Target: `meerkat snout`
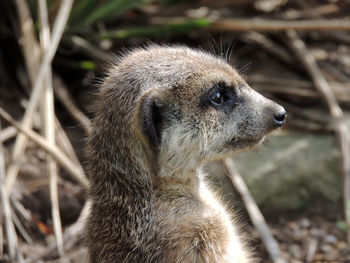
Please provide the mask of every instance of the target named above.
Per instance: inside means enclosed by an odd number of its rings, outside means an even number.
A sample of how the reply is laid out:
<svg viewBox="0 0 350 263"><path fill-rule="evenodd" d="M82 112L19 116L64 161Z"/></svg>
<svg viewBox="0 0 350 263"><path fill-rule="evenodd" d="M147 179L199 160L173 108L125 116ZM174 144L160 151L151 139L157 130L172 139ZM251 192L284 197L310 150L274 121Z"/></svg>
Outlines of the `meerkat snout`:
<svg viewBox="0 0 350 263"><path fill-rule="evenodd" d="M286 112L284 108L282 108L274 117L274 122L277 128L282 127L285 122L286 116Z"/></svg>

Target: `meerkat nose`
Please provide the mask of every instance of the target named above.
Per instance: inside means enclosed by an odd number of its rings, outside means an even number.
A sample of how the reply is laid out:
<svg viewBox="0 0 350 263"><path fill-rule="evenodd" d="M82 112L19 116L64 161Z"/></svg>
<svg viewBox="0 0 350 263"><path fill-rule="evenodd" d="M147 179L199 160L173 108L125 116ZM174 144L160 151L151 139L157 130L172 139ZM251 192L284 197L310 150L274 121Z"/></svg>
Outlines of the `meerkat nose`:
<svg viewBox="0 0 350 263"><path fill-rule="evenodd" d="M274 117L274 122L277 127L282 127L285 122L286 116L286 112L284 108L281 108L283 109L279 111Z"/></svg>

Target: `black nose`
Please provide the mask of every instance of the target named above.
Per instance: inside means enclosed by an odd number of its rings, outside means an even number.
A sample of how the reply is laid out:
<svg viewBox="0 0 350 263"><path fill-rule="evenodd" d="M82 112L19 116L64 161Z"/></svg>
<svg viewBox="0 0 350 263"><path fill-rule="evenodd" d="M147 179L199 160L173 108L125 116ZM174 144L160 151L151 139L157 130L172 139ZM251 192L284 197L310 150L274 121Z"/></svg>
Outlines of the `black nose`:
<svg viewBox="0 0 350 263"><path fill-rule="evenodd" d="M277 114L274 117L274 122L277 127L282 127L285 122L286 116L286 112L284 109L282 110Z"/></svg>

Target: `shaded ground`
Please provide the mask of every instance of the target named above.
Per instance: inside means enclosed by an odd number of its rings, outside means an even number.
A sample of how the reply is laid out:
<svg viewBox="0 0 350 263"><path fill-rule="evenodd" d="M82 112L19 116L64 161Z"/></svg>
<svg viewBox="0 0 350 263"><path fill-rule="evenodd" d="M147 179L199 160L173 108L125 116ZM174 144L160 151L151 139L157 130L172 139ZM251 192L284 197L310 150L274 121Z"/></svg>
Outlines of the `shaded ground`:
<svg viewBox="0 0 350 263"><path fill-rule="evenodd" d="M331 204L326 202L318 202L309 206L301 211L287 212L276 212L272 216L269 212L266 219L275 237L279 243L284 256L290 263L313 262L344 262L342 263L350 262L350 249L346 242L346 237L345 232L336 226L342 219L340 205ZM259 241L257 241L256 245L259 252L264 258L263 262L269 262L264 245ZM257 232L252 226L247 226L247 230L254 239L259 240Z"/></svg>

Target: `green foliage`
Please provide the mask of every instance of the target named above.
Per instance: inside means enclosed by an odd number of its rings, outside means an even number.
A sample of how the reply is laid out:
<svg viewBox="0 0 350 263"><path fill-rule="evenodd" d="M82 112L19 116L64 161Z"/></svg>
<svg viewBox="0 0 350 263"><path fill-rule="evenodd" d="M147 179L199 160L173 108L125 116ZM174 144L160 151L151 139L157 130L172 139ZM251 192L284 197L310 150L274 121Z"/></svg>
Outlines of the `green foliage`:
<svg viewBox="0 0 350 263"><path fill-rule="evenodd" d="M67 28L70 33L79 33L85 28L89 27L97 23L109 20L121 15L127 11L135 7L147 4L147 0L76 0L73 6L68 23ZM171 23L162 25L144 26L112 30L93 37L93 39L106 39L113 38L122 39L136 37L164 36L168 36L172 34L178 34L185 33L191 30L207 26L211 23L206 19L202 18L200 19L190 19L186 21L175 23ZM48 8L51 15L56 13L60 4L60 0L47 0ZM38 8L36 0L28 0L34 17L37 17L37 12ZM156 0L161 4L176 4L178 1L168 0ZM36 29L40 29L40 25L36 21Z"/></svg>
<svg viewBox="0 0 350 263"><path fill-rule="evenodd" d="M75 68L77 68L85 70L92 70L96 69L96 63L92 61L87 60L84 60L80 61L75 61L71 62L71 66Z"/></svg>
<svg viewBox="0 0 350 263"><path fill-rule="evenodd" d="M77 25L86 18L86 16L92 12L96 7L98 3L98 0L79 0L81 1L76 1L71 11L70 17L68 23L70 25L74 27L74 25Z"/></svg>
<svg viewBox="0 0 350 263"><path fill-rule="evenodd" d="M158 2L165 5L167 4L168 5L175 4L183 2L188 2L186 3L191 2L196 2L192 0L157 0L157 2Z"/></svg>
<svg viewBox="0 0 350 263"><path fill-rule="evenodd" d="M144 2L144 0L81 0L77 1L72 10L70 20L71 24L70 24L73 29L76 29L82 26L85 27L93 24L99 22L107 20L111 18L122 14L128 10Z"/></svg>
<svg viewBox="0 0 350 263"><path fill-rule="evenodd" d="M90 26L99 22L103 22L111 19L124 13L134 7L144 4L144 0L76 0L72 8L67 28L71 31L78 31L85 27ZM54 14L56 13L61 1L59 0L47 0L48 9L50 14ZM38 17L37 15L38 7L37 0L29 0L30 9L34 17Z"/></svg>
<svg viewBox="0 0 350 263"><path fill-rule="evenodd" d="M163 36L167 36L175 34L179 34L187 32L196 29L206 27L210 25L210 20L203 18L197 19L191 19L181 22L169 24L162 25L146 26L135 27L123 29L111 30L100 34L94 37L96 39L111 39L115 38L118 39L122 39L134 37L140 37Z"/></svg>
<svg viewBox="0 0 350 263"><path fill-rule="evenodd" d="M346 231L348 228L348 227L344 221L338 221L337 224L336 224L339 229Z"/></svg>
<svg viewBox="0 0 350 263"><path fill-rule="evenodd" d="M184 0L92 0L75 0L69 18L66 28L66 39L73 35L82 35L88 41L94 41L98 42L107 39L125 39L137 37L170 37L176 34L184 34L190 31L209 26L211 22L207 18L187 19L182 21L172 22L165 19L163 23L145 25L141 24L137 27L137 17L135 17L133 22L134 26L120 28L110 29L110 25L113 25L113 19L123 14L132 8L139 7L156 2L161 5L175 5ZM68 66L73 69L80 70L92 70L96 69L96 64L92 61L81 60L80 56L79 58L66 61ZM51 28L63 0L46 0ZM38 0L27 0L32 14L35 30L39 36L40 24L38 10ZM96 27L96 23L103 23L107 21L112 22L107 25L107 31L101 32L97 32ZM58 52L57 57L62 56Z"/></svg>

